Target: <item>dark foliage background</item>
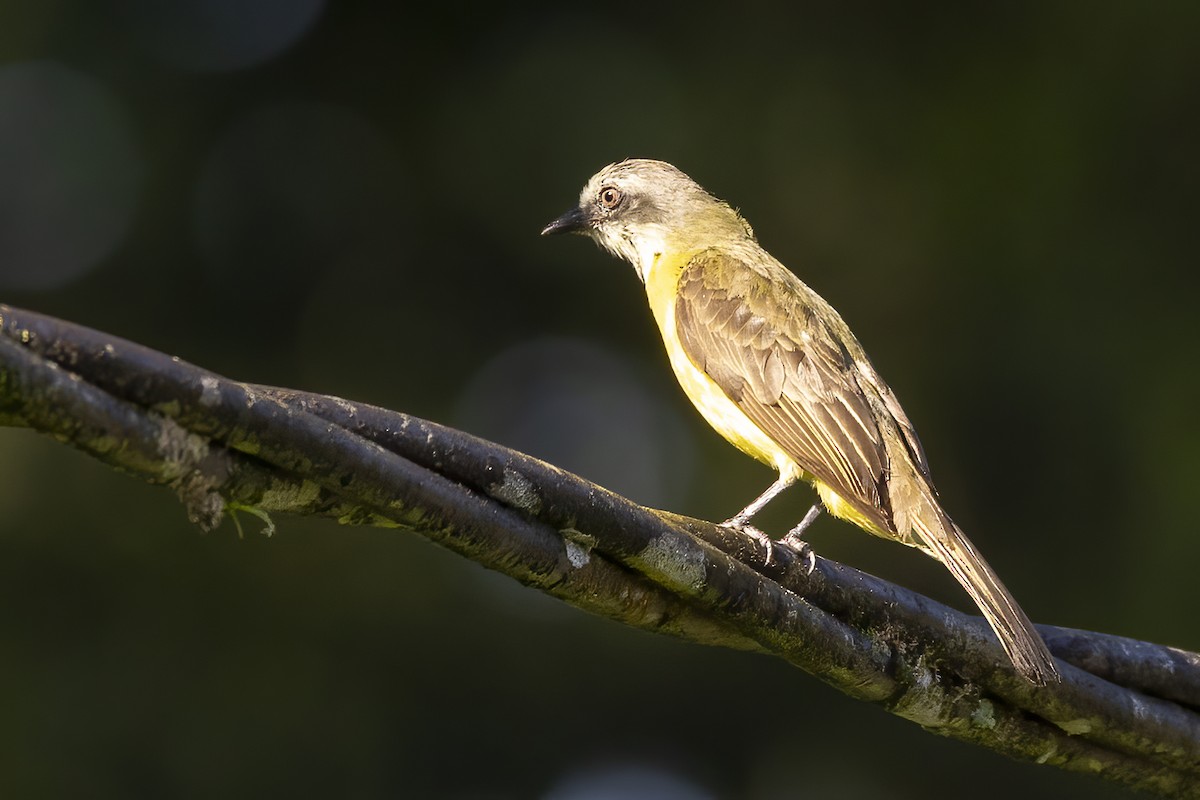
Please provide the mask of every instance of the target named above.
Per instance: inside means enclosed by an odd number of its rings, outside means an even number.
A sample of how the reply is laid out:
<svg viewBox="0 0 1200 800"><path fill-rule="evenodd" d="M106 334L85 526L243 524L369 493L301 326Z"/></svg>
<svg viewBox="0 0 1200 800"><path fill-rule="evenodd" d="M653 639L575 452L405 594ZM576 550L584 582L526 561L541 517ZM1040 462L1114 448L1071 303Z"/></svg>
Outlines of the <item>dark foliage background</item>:
<svg viewBox="0 0 1200 800"><path fill-rule="evenodd" d="M2 299L138 340L233 377L339 394L423 415L537 454L645 503L715 520L730 515L772 479L706 429L672 381L633 271L580 240L539 240L537 232L603 164L630 155L668 159L744 211L766 246L843 311L920 429L945 501L1035 619L1198 648L1195 499L1200 480L1195 321L1200 54L1195 45L1200 5L1035 3L971 10L959 4L688 4L525 4L522 11L369 2L7 2L0 11L0 290ZM0 787L6 796L430 796L460 798L926 797L931 794L1117 796L1115 790L925 735L917 727L847 700L780 662L658 638L583 615L405 534L282 518L276 538L197 533L173 499L24 431L0 430ZM818 551L965 607L969 603L934 562L825 518L810 535ZM811 499L798 489L763 520L781 533Z"/></svg>

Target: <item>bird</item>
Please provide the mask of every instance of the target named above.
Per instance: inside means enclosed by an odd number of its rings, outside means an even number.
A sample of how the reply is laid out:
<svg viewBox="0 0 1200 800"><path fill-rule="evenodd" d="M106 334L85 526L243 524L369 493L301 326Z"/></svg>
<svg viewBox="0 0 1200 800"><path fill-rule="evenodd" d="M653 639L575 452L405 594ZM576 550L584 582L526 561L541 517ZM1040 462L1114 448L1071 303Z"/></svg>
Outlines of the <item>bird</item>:
<svg viewBox="0 0 1200 800"><path fill-rule="evenodd" d="M945 565L982 612L1018 672L1036 686L1061 680L1058 667L1040 635L992 568L941 505L924 451L912 423L844 320L833 307L760 245L751 226L731 205L715 197L678 168L664 161L632 158L607 165L586 182L577 204L545 226L541 235L576 233L586 235L612 254L632 264L643 285L678 383L709 425L740 450L775 469L779 477L764 492L722 525L762 537L750 522L774 497L801 480L811 483L820 499L782 542L799 548L805 528L824 510L872 534L919 549Z"/></svg>

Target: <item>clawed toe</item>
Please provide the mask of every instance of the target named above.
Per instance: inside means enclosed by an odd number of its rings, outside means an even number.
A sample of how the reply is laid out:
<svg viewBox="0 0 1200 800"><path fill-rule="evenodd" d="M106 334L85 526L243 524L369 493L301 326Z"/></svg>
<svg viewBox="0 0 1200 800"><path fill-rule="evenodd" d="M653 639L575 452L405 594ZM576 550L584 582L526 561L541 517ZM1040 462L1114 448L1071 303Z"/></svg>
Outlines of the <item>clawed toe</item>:
<svg viewBox="0 0 1200 800"><path fill-rule="evenodd" d="M777 543L792 551L805 567L805 574L810 574L814 571L816 564L816 558L815 553L809 543L802 538L797 531L793 530Z"/></svg>
<svg viewBox="0 0 1200 800"><path fill-rule="evenodd" d="M746 520L736 516L722 523L720 526L741 532L754 539L764 547L765 555L765 560L768 564L773 556L773 547L775 543L770 537L760 530L753 526Z"/></svg>
<svg viewBox="0 0 1200 800"><path fill-rule="evenodd" d="M721 523L721 527L738 531L752 538L764 547L765 563L769 564L774 558L774 546L781 546L791 551L804 566L805 574L811 574L816 568L816 557L812 548L803 538L803 533L820 511L820 506L818 505L809 511L805 518L782 539L776 542L762 531L750 524L748 518L741 514L735 516Z"/></svg>

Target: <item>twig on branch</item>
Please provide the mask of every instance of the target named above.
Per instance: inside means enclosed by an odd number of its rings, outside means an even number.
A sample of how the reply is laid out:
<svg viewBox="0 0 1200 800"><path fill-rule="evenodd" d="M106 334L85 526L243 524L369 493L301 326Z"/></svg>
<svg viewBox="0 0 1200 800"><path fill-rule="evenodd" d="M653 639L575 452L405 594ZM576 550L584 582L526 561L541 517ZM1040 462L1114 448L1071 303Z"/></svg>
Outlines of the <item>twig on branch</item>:
<svg viewBox="0 0 1200 800"><path fill-rule="evenodd" d="M647 509L536 459L415 417L326 396L234 382L139 345L45 316L0 305L0 423L33 427L149 482L173 487L193 520L206 529L217 525L227 504L337 518L340 522L409 528L471 559L587 610L632 625L705 643L776 654L856 698L873 702L928 729L1008 754L1171 795L1200 798L1200 656L1171 648L1085 631L1039 626L1056 656L1069 664L1060 685L1035 688L1014 672L985 623L912 592L823 558L809 575L784 548L768 553L746 536L705 522Z"/></svg>

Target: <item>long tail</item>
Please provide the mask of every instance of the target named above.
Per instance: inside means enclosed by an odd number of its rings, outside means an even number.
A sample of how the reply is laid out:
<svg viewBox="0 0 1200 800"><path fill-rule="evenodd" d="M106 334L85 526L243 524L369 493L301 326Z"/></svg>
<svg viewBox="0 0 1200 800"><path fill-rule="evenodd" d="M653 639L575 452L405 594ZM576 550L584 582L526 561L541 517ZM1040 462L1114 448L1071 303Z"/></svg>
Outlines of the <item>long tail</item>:
<svg viewBox="0 0 1200 800"><path fill-rule="evenodd" d="M1040 635L996 574L963 533L946 514L938 509L937 530L924 519L913 519L913 526L922 542L951 572L978 606L997 635L1002 646L1018 671L1034 684L1044 685L1061 679L1053 658Z"/></svg>

